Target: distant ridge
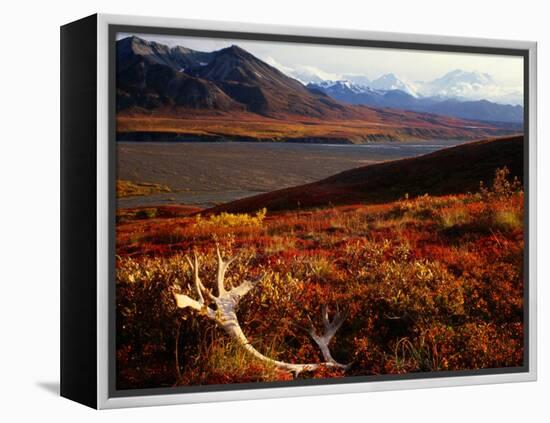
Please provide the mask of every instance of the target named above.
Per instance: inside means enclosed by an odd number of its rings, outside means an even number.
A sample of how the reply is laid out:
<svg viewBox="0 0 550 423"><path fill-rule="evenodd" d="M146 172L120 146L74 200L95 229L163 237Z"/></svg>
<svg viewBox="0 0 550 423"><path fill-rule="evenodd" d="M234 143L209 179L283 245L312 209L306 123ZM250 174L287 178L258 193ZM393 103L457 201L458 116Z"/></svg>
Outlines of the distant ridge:
<svg viewBox="0 0 550 423"><path fill-rule="evenodd" d="M235 212L254 212L265 207L271 212L363 203L383 203L397 200L407 194L413 197L427 193L431 195L441 195L474 192L478 190L480 181L487 183L491 181L497 168L507 166L512 175L522 179L524 136L510 137L484 140L444 149L418 157L374 164L346 171L317 182L267 193L234 201L209 209L204 213Z"/></svg>

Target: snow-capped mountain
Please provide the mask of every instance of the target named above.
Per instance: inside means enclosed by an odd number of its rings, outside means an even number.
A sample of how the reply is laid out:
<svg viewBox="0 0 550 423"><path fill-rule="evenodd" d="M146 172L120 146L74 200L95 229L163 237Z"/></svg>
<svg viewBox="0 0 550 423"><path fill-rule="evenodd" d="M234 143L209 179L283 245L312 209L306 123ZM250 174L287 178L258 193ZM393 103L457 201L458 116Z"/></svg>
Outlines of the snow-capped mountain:
<svg viewBox="0 0 550 423"><path fill-rule="evenodd" d="M457 69L446 74L441 77L425 83L421 85L421 92L425 95L431 96L438 95L448 97L463 97L467 98L477 94L485 90L490 87L494 87L498 85L488 73L470 72Z"/></svg>
<svg viewBox="0 0 550 423"><path fill-rule="evenodd" d="M393 73L389 73L381 76L370 83L370 87L374 89L389 91L390 90L399 90L404 92L415 97L418 97L417 88L413 84L402 79L398 77Z"/></svg>
<svg viewBox="0 0 550 423"><path fill-rule="evenodd" d="M346 79L340 80L328 80L317 82L311 82L307 85L315 88L319 88L325 91L330 91L334 93L339 93L343 94L350 93L355 94L362 93L366 93L376 91L366 85L358 84Z"/></svg>
<svg viewBox="0 0 550 423"><path fill-rule="evenodd" d="M523 118L523 109L520 105L499 104L485 100L468 100L452 98L445 96L415 96L401 89L374 89L368 86L355 84L348 80L339 80L335 81L323 81L316 83L311 82L306 86L309 90L323 93L337 100L352 104L358 104L376 107L381 107L432 113L474 120L512 122L521 122ZM392 87L396 84L390 84L386 86ZM377 86L385 86L381 84Z"/></svg>
<svg viewBox="0 0 550 423"><path fill-rule="evenodd" d="M347 81L360 86L370 86L371 81L368 77L362 74L343 74L328 72L313 66L303 65L297 65L294 67L285 66L274 59L268 56L264 61L282 72L306 85L310 83L321 83L325 81Z"/></svg>
<svg viewBox="0 0 550 423"><path fill-rule="evenodd" d="M502 86L497 83L488 73L484 73L473 71L466 71L457 69L431 81L418 84L418 92L424 96L437 96L461 100L480 100L485 99L491 101L502 103L522 104L523 100L521 91L516 89Z"/></svg>
<svg viewBox="0 0 550 423"><path fill-rule="evenodd" d="M371 81L368 77L360 75L346 75L346 77L334 80L330 79L321 80L321 75L317 74L315 78L310 77L307 83L317 85L322 88L334 91L338 90L341 92L364 93L399 90L417 98L416 87L412 84L401 79L394 74L387 74L382 76L377 79Z"/></svg>
<svg viewBox="0 0 550 423"><path fill-rule="evenodd" d="M399 91L418 99L428 99L440 101L448 100L459 101L477 101L484 100L503 105L516 105L523 106L523 93L521 87L509 87L501 85L487 73L457 69L447 73L441 77L428 81L416 81L412 82L393 73L388 73L372 79L363 74L341 74L325 71L314 66L304 65L296 65L291 67L280 64L270 57L264 60L289 76L300 81L303 85L314 84L328 84L325 88L338 83L332 90L340 89L343 94L346 89L350 93L359 93L373 91Z"/></svg>

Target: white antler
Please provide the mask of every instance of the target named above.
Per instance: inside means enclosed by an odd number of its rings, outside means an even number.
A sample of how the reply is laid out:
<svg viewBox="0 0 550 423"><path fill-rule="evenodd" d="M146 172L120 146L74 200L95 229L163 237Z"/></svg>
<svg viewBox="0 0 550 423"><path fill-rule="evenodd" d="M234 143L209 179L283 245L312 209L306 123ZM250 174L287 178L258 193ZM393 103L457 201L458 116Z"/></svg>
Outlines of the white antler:
<svg viewBox="0 0 550 423"><path fill-rule="evenodd" d="M329 344L336 332L344 322L345 318L338 309L332 321L328 317L328 307L322 306L323 322L325 331L322 335L318 335L313 327L308 332L320 348L325 362L308 364L294 364L275 360L264 355L253 347L240 327L236 313L236 309L240 300L265 278L265 274L251 281L246 280L238 286L226 291L224 284L225 274L230 264L235 260L236 256L224 262L218 246L216 246L216 250L218 262L217 277L218 296L214 296L202 283L199 276L199 260L195 252L193 262L187 256L187 260L193 274L194 288L199 300L193 299L174 290L174 297L179 308L191 308L203 313L221 327L227 334L252 355L260 360L271 364L280 369L298 374L304 371L314 371L322 365L345 369L349 366L338 363L332 356L329 349ZM217 305L215 311L205 303L203 292Z"/></svg>
<svg viewBox="0 0 550 423"><path fill-rule="evenodd" d="M332 363L336 365L339 365L332 356L329 348L329 344L339 328L341 327L346 317L345 312L343 316L338 308L332 321L329 320L328 312L328 306L324 305L322 307L322 318L325 332L320 335L317 334L315 328L312 323L310 331L308 331L310 335L319 347L322 353L324 360L328 363Z"/></svg>

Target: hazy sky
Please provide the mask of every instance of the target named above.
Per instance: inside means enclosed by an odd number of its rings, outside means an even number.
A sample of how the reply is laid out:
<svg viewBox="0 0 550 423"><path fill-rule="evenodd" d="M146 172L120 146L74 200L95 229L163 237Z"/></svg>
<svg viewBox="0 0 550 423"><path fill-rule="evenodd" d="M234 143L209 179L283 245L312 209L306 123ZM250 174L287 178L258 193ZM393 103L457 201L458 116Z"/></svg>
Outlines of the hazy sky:
<svg viewBox="0 0 550 423"><path fill-rule="evenodd" d="M213 51L236 44L263 60L277 67L284 72L288 68L295 70L317 70L326 75L326 79L337 79L343 74L360 74L372 79L388 73L393 73L410 82L421 81L430 81L456 69L486 73L490 74L499 86L521 90L523 85L523 58L517 57L477 54L434 52L358 47L334 46L276 42L254 41L143 34L133 34L145 39L173 46L179 45L201 51ZM118 33L117 39L123 38L131 34Z"/></svg>

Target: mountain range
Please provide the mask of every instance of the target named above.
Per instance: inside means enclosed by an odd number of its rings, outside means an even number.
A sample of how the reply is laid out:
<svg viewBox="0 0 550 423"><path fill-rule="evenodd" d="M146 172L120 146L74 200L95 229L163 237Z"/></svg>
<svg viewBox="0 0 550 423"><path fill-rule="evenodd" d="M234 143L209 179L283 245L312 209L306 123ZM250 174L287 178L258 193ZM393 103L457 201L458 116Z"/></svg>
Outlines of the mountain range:
<svg viewBox="0 0 550 423"><path fill-rule="evenodd" d="M298 65L294 68L284 66L273 59L269 58L270 63L288 75L301 81L304 85L338 81L348 81L353 84L373 89L388 90L398 89L416 97L438 97L463 101L486 100L498 104L523 105L523 94L521 88L504 86L496 82L489 74L476 71L467 71L460 69L453 70L435 79L426 81L410 81L393 73L387 73L373 79L361 74L340 74L325 72L315 67Z"/></svg>
<svg viewBox="0 0 550 423"><path fill-rule="evenodd" d="M432 96L420 96L413 86L408 85L392 74L386 75L381 78L388 83L384 84L379 79L368 85L356 84L348 80L324 81L317 83L308 83L308 88L315 91L320 91L338 100L352 104L361 104L376 107L384 107L424 112L456 117L469 120L523 123L524 108L518 105L500 104L484 100L467 100L459 96L460 91L459 87L467 83L448 83L454 78L465 74L459 71L455 71L442 78L434 80L431 84L431 88L423 88L437 94ZM485 74L485 78L490 80L490 76ZM473 83L468 85L472 90Z"/></svg>
<svg viewBox="0 0 550 423"><path fill-rule="evenodd" d="M135 36L117 40L116 73L117 93L117 131L121 139L186 139L195 138L305 141L312 142L363 142L381 139L475 138L517 132L517 127L474 122L453 117L407 111L400 106L395 110L381 109L377 107L390 107L385 104L367 106L338 98L328 91L329 86L306 86L236 45L212 52L202 52L180 46L171 47ZM399 82L388 76L379 81L380 87L390 87L389 91L368 89L369 93L404 99L401 105L415 97L399 89L392 89ZM365 95L365 89L348 84L351 91L358 89L357 95Z"/></svg>

